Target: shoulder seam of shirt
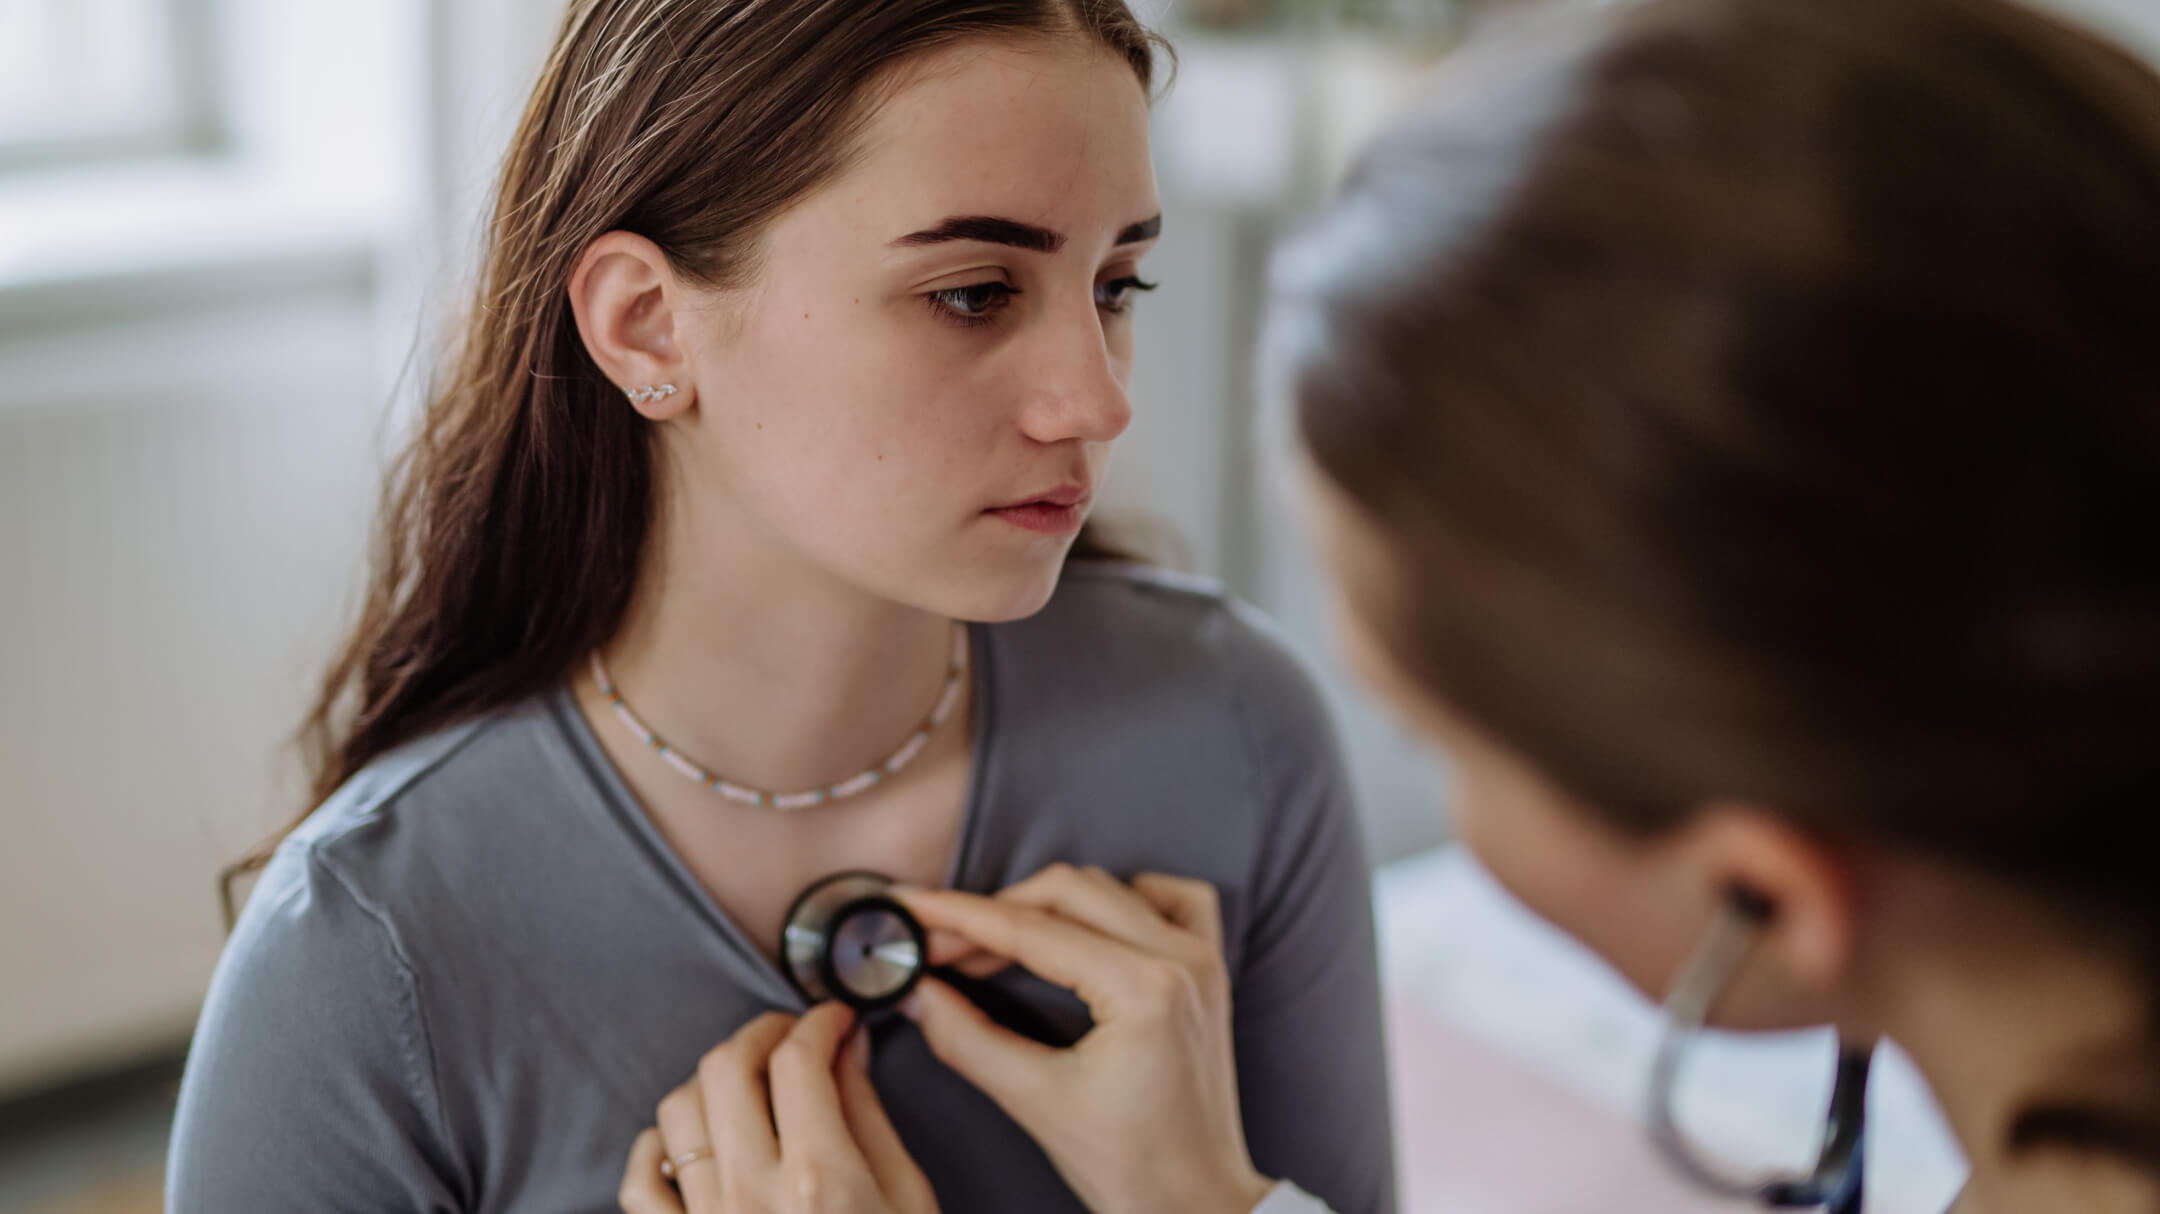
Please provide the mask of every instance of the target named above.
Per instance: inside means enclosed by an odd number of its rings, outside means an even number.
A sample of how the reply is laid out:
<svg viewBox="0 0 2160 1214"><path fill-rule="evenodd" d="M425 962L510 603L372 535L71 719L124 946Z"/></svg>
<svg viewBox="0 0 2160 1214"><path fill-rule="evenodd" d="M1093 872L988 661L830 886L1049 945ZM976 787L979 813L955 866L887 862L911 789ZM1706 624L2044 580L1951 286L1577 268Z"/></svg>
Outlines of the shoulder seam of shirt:
<svg viewBox="0 0 2160 1214"><path fill-rule="evenodd" d="M408 742L405 747L415 747L432 740L440 743L440 749L386 786L372 793L365 802L349 807L345 820L320 834L297 841L313 853L322 845L340 840L367 823L378 818L417 783L454 757L487 727L501 718L498 710ZM377 758L376 763L396 754L400 747ZM445 740L446 733L456 735Z"/></svg>
<svg viewBox="0 0 2160 1214"><path fill-rule="evenodd" d="M303 847L303 857L310 868L333 882L363 915L373 922L382 935L388 953L402 978L401 999L411 1022L410 1035L417 1037L417 1052L408 1044L407 1053L418 1053L405 1061L425 1091L416 1094L436 1136L436 1145L446 1151L451 1143L443 1103L440 1069L426 1021L424 1002L420 999L417 975L388 916L360 894L311 842Z"/></svg>

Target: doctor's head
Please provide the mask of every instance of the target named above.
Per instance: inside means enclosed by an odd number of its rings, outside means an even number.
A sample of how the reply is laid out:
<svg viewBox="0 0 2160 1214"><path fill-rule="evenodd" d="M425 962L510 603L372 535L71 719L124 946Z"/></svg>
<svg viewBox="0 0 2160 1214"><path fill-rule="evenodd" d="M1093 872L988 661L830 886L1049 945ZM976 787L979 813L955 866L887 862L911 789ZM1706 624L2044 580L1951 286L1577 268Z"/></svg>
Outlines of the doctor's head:
<svg viewBox="0 0 2160 1214"><path fill-rule="evenodd" d="M2160 337L2160 79L2125 55L2047 19L1993 0L1673 0L1614 7L1462 60L1433 97L1372 149L1328 213L1279 257L1271 351L1295 405L1315 516L1340 591L1341 627L1354 661L1454 758L1457 832L1508 886L1655 996L1668 991L1695 941L1736 889L1767 900L1772 921L1719 1018L1743 1026L1836 1022L1872 1034L1934 991L2020 974L2117 978L2141 1006L2094 1006L2092 1070L2133 1077L2130 1123L2154 1127L2150 1000L2160 969Z"/></svg>

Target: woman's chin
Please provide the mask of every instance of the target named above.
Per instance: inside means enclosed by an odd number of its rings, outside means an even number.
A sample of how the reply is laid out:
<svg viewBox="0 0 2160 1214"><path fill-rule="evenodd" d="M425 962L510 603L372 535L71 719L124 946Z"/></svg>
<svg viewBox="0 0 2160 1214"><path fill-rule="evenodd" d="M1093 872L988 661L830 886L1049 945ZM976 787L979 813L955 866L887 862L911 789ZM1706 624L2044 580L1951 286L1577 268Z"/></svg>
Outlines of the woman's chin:
<svg viewBox="0 0 2160 1214"><path fill-rule="evenodd" d="M951 618L981 623L1002 623L1028 618L1044 610L1055 593L1064 565L1062 551L1055 560L1006 564L1002 567L980 569L972 576L953 577L925 587L920 602L928 609Z"/></svg>

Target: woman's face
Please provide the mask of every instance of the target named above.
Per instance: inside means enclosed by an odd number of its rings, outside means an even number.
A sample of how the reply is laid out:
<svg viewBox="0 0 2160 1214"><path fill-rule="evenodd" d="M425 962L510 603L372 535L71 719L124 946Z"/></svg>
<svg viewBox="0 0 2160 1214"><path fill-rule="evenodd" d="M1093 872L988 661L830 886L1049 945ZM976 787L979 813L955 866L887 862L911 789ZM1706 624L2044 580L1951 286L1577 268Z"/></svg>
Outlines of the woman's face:
<svg viewBox="0 0 2160 1214"><path fill-rule="evenodd" d="M1125 61L1092 41L1076 38L964 43L910 64L868 120L852 163L770 225L752 283L676 320L676 333L694 370L697 410L666 431L673 491L700 519L726 518L736 556L744 542L882 597L965 619L1024 617L1043 606L1106 470L1111 444L1127 426L1137 274L1160 226L1144 90Z"/></svg>

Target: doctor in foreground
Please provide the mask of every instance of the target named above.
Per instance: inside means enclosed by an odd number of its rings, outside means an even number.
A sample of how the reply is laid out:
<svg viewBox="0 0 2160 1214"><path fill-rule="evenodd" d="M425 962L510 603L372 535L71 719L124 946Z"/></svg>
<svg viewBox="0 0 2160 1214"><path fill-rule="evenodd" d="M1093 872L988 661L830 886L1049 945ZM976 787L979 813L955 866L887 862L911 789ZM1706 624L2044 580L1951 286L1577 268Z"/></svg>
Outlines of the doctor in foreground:
<svg viewBox="0 0 2160 1214"><path fill-rule="evenodd" d="M1694 1029L1835 1025L1848 1046L1838 1111L1855 1109L1869 1043L1895 1038L1925 1072L1973 1167L1958 1213L2160 1211L2160 308L2160 78L2113 47L2001 0L1654 0L1579 14L1461 58L1436 96L1373 147L1333 208L1278 258L1268 358L1297 410L1311 515L1335 579L1344 649L1365 677L1455 762L1458 835L1522 899L1595 949L1674 1016L1667 1084ZM1076 1192L1102 1214L1313 1211L1318 1203L1254 1170L1242 1137L1215 899L1193 881L1056 868L991 900L945 891L908 896L949 962L1013 961L1080 994L1097 1026L1069 1050L1016 1038L933 979L907 1008L934 1051L1031 1133ZM622 1198L629 1211L927 1211L936 1203L881 1111L848 1010L827 1005L796 1021L767 1016L718 1047L672 1101L697 1111L702 1142L645 1134L628 1163ZM1660 1144L1696 1179L1776 1205L1857 1209L1849 1116L1817 1176L1767 1184L1729 1176L1657 1115Z"/></svg>

